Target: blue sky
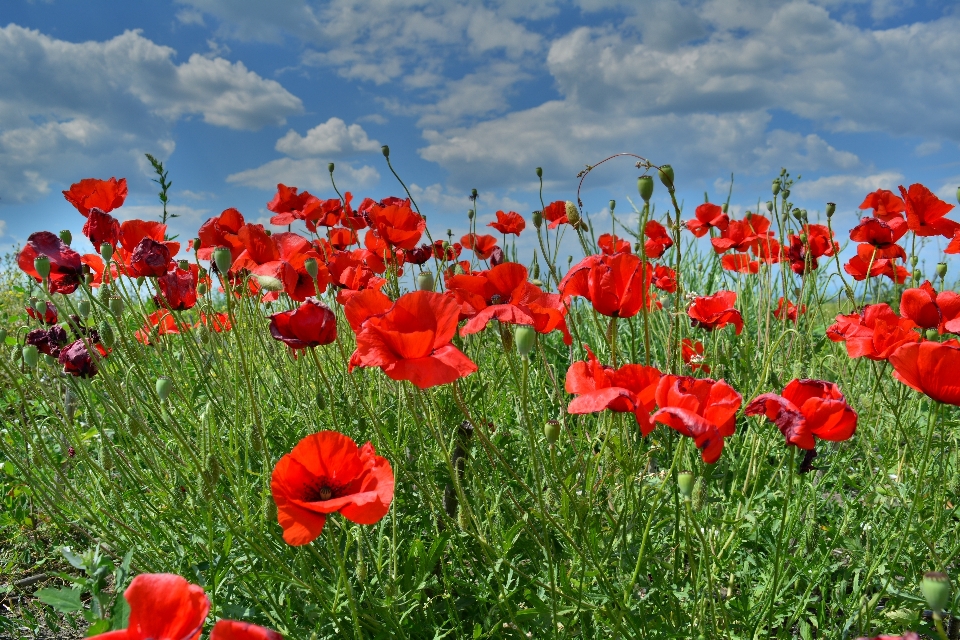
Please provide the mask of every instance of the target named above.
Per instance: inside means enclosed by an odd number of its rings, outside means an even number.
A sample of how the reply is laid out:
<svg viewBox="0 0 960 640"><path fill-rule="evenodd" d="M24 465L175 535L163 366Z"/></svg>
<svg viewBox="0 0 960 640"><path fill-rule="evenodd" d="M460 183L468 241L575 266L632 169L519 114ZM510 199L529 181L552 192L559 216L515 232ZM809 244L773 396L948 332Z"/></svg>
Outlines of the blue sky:
<svg viewBox="0 0 960 640"><path fill-rule="evenodd" d="M361 198L402 193L380 154L380 144L390 144L392 161L411 188L435 231L464 231L471 187L480 190L479 217L486 223L496 209L513 209L527 216L539 205L535 167L543 166L547 199L575 199L578 170L613 153L629 151L675 167L682 200L696 205L707 190L715 201L724 200L730 174L734 172L733 213L741 213L769 196L769 183L783 165L801 176L792 199L812 212L835 200L841 228L856 224L856 206L868 191L921 181L952 203L960 180L960 10L955 2L926 0L445 0L160 0L153 2L5 0L0 9L0 238L0 246L23 242L33 230L72 228L80 249L82 219L59 193L83 177L127 177L131 193L118 218L153 217L160 212L145 152L165 160L172 179L173 232L191 238L203 220L232 205L252 220L267 221L266 205L279 181L331 197L326 165L336 161L338 184ZM635 196L636 169L624 161L606 164L585 182L584 204L596 214L614 197L621 212ZM665 192L659 189L657 211L665 210Z"/></svg>

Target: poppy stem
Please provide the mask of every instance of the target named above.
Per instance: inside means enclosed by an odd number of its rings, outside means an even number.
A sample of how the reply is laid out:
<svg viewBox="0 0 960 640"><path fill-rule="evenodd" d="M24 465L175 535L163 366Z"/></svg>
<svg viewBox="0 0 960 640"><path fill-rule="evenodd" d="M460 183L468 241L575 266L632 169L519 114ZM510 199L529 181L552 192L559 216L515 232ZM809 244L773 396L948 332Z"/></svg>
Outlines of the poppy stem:
<svg viewBox="0 0 960 640"><path fill-rule="evenodd" d="M340 431L340 428L334 407L335 394L331 385L325 373L314 348L310 346L309 350L318 372L325 387L329 395L329 400L326 404L331 416L331 420L335 430Z"/></svg>
<svg viewBox="0 0 960 640"><path fill-rule="evenodd" d="M771 633L772 620L776 596L780 579L780 565L783 543L786 537L785 532L794 479L794 472L797 447L791 445L790 450L787 486L781 516L773 565L774 574L770 590L770 597L767 609L766 620L767 634ZM759 629L754 632L754 638Z"/></svg>

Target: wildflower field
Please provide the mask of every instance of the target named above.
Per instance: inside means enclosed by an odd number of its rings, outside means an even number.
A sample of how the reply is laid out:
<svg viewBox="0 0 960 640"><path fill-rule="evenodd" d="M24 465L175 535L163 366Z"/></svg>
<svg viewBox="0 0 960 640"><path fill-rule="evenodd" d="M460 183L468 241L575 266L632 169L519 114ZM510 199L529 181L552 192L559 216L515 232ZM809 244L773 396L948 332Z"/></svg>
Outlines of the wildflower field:
<svg viewBox="0 0 960 640"><path fill-rule="evenodd" d="M0 539L4 539L0 637L39 637L39 627L108 639L443 638L960 638L960 596L954 585L960 547L960 294L955 293L960 230L947 204L920 183L864 193L860 211L809 213L789 201L793 179L785 169L742 220L728 215L730 201L679 205L671 167L620 153L637 167L637 205L610 202L609 228L594 227L581 203L542 197L539 211L496 213L496 221L480 226L476 191L462 238L433 226L399 180L396 196L375 200L347 192L329 201L279 184L266 228L231 208L203 223L193 238L169 238L164 220L117 220L128 190L124 179L83 179L63 193L98 253L78 254L68 232L36 231L16 256L21 275L6 273L0 368ZM650 206L655 192L673 204L664 212ZM518 251L518 238L534 238L535 253ZM168 184L163 166L155 162L164 203ZM840 218L852 221L849 236L833 230Z"/></svg>

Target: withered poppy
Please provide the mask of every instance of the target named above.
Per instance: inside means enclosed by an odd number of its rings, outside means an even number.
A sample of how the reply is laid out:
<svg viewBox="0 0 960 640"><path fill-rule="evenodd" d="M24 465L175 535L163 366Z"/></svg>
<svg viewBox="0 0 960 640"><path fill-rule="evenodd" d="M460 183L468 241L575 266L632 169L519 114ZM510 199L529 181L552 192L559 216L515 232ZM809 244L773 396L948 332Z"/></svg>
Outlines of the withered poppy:
<svg viewBox="0 0 960 640"><path fill-rule="evenodd" d="M917 183L911 185L908 190L900 185L899 189L904 202L908 228L918 236L941 236L950 239L960 230L960 224L944 217L955 206L941 200L926 187L921 184Z"/></svg>
<svg viewBox="0 0 960 640"><path fill-rule="evenodd" d="M650 220L646 222L645 231L645 237L647 238L644 244L645 252L646 257L650 259L658 259L673 245L673 241L668 234L666 229L662 224L655 220Z"/></svg>
<svg viewBox="0 0 960 640"><path fill-rule="evenodd" d="M745 409L745 414L749 416L763 415L777 426L786 439L787 444L810 451L815 445L815 438L834 442L848 440L856 431L858 415L846 401L836 384L824 381L809 379L793 379L780 394L767 393L754 398Z"/></svg>
<svg viewBox="0 0 960 640"><path fill-rule="evenodd" d="M730 324L734 325L736 334L739 335L743 329L744 323L741 313L733 307L736 302L737 294L732 291L720 291L712 295L696 297L686 312L691 319L692 326L704 328L709 331L721 329Z"/></svg>
<svg viewBox="0 0 960 640"><path fill-rule="evenodd" d="M518 213L511 211L506 213L499 209L496 213L497 220L486 225L491 227L504 234L511 234L519 236L525 227L525 220Z"/></svg>
<svg viewBox="0 0 960 640"><path fill-rule="evenodd" d="M297 187L290 187L278 183L276 193L271 201L266 205L268 210L277 214L271 218L270 223L276 225L287 226L298 220L303 220L315 209L319 207L321 201L306 191L299 193Z"/></svg>
<svg viewBox="0 0 960 640"><path fill-rule="evenodd" d="M900 315L910 319L919 327L925 329L937 328L940 334L945 332L945 325L960 316L960 295L952 291L944 291L937 293L929 281L925 281L919 288L906 289L901 296Z"/></svg>
<svg viewBox="0 0 960 640"><path fill-rule="evenodd" d="M581 296L589 300L596 311L606 316L626 318L636 315L646 303L648 309L652 308L656 298L650 290L653 269L649 263L642 263L640 258L634 254L620 253L613 255L594 255L588 256L570 270L559 283L559 290L563 299L567 300L574 296Z"/></svg>
<svg viewBox="0 0 960 640"><path fill-rule="evenodd" d="M47 231L42 231L31 234L18 256L18 267L28 275L34 278L38 282L43 282L34 265L35 259L39 256L46 256L50 263L50 271L48 277L50 292L68 294L74 292L80 284L82 269L81 256L67 245L57 236Z"/></svg>
<svg viewBox="0 0 960 640"><path fill-rule="evenodd" d="M566 373L565 388L568 393L578 396L571 401L567 410L570 414L596 413L608 409L615 412L632 413L643 435L649 434L655 427L649 416L654 407L654 396L662 374L657 368L635 364L626 364L617 369L600 363L591 349L584 344L589 360L573 362Z"/></svg>
<svg viewBox="0 0 960 640"><path fill-rule="evenodd" d="M773 314L776 319L783 321L787 321L796 322L799 315L806 314L806 305L801 305L799 309L795 304L781 296L778 301L778 305Z"/></svg>
<svg viewBox="0 0 960 640"><path fill-rule="evenodd" d="M710 203L705 203L698 206L695 211L695 218L686 222L686 227L698 238L704 236L712 228L716 228L722 231L726 229L729 224L729 218L720 206Z"/></svg>
<svg viewBox="0 0 960 640"><path fill-rule="evenodd" d="M115 250L120 240L120 222L112 216L96 208L90 210L87 220L83 227L82 232L90 241L94 248L98 251L103 243L110 244Z"/></svg>
<svg viewBox="0 0 960 640"><path fill-rule="evenodd" d="M137 273L133 267L134 255L139 248L141 252L137 259L141 262L140 266L146 271L151 272L156 276L165 274L171 258L178 253L180 248L180 242L165 240L167 226L159 222L134 219L121 222L120 233L120 245L117 249L118 258L122 262L127 273L136 277L148 273ZM155 245L159 244L166 248L167 261L160 265L164 251ZM141 248L143 241L148 239L152 241Z"/></svg>
<svg viewBox="0 0 960 640"><path fill-rule="evenodd" d="M160 293L154 299L158 306L180 311L192 308L197 302L197 276L196 265L192 265L194 269L183 270L178 266L172 269L157 279L157 285Z"/></svg>
<svg viewBox="0 0 960 640"><path fill-rule="evenodd" d="M903 200L892 192L885 189L880 189L867 195L864 200L858 208L862 210L869 209L873 209L873 216L881 221L888 222L895 219L904 220L903 212L905 211L905 205Z"/></svg>
<svg viewBox="0 0 960 640"><path fill-rule="evenodd" d="M46 354L54 358L59 358L61 348L70 341L66 332L62 326L58 325L54 325L46 329L40 328L34 329L27 333L24 344L36 346L39 352Z"/></svg>
<svg viewBox="0 0 960 640"><path fill-rule="evenodd" d="M378 522L387 513L394 496L394 476L390 463L386 458L376 455L374 448L369 442L360 447L349 437L334 431L322 431L306 437L278 461L272 472L271 489L277 508L279 523L283 529L283 538L289 545L298 546L307 544L320 535L329 514L338 512L352 522L369 525Z"/></svg>
<svg viewBox="0 0 960 640"><path fill-rule="evenodd" d="M759 261L751 260L748 254L743 253L725 254L721 259L721 267L725 270L748 274L757 274L759 270Z"/></svg>
<svg viewBox="0 0 960 640"><path fill-rule="evenodd" d="M960 378L957 374L960 370L960 346L955 339L942 343L930 341L903 344L888 357L894 368L894 376L897 380L939 402L960 407Z"/></svg>
<svg viewBox="0 0 960 640"><path fill-rule="evenodd" d="M95 376L98 371L95 360L91 355L83 339L77 339L76 341L61 349L58 359L63 368L64 372L72 375L76 377L87 378ZM97 350L100 357L106 356L106 351L100 344L94 345Z"/></svg>
<svg viewBox="0 0 960 640"><path fill-rule="evenodd" d="M244 246L238 235L240 230L245 225L243 216L236 208L228 208L218 216L212 217L205 221L199 229L198 236L201 242L201 246L197 253L197 257L202 260L211 260L213 252L217 247L227 247L231 253L231 259L235 260L244 251Z"/></svg>
<svg viewBox="0 0 960 640"><path fill-rule="evenodd" d="M39 321L44 324L51 325L58 322L58 314L56 309L50 302L44 301L44 311L42 314L36 311L33 307L29 305L25 307L26 312L29 317Z"/></svg>
<svg viewBox="0 0 960 640"><path fill-rule="evenodd" d="M133 277L159 277L165 275L169 268L172 258L170 251L164 243L148 238L143 238L131 254L128 265L129 274Z"/></svg>
<svg viewBox="0 0 960 640"><path fill-rule="evenodd" d="M681 353L683 361L693 371L701 370L705 373L709 374L711 369L710 366L704 363L704 344L700 341L695 341L689 338L684 338L681 343Z"/></svg>
<svg viewBox="0 0 960 640"><path fill-rule="evenodd" d="M357 348L351 359L351 366L380 367L388 377L396 380L408 380L422 389L448 383L477 371L477 366L451 343L457 328L459 305L454 298L434 292L418 291L404 294L386 310L363 320L356 331ZM350 318L352 305L358 304L359 294L347 300L345 311Z"/></svg>
<svg viewBox="0 0 960 640"><path fill-rule="evenodd" d="M71 185L70 189L62 192L66 200L76 207L79 212L86 217L95 208L107 213L122 206L128 192L126 179L122 178L118 181L114 176L108 180L92 179L85 179Z"/></svg>
<svg viewBox="0 0 960 640"><path fill-rule="evenodd" d="M844 341L849 358L865 357L872 360L880 361L888 359L897 348L906 343L919 342L922 338L915 330L917 326L912 320L898 316L886 303L865 306L861 314L837 315L835 323L826 330L827 337L834 342Z"/></svg>
<svg viewBox="0 0 960 640"><path fill-rule="evenodd" d="M735 417L742 403L742 396L723 380L716 381L708 378L698 379L686 376L666 375L661 378L654 397L659 408L651 417L654 422L664 424L686 436L692 437L705 463L712 464L718 460L722 452L725 438L733 435L735 431Z"/></svg>
<svg viewBox="0 0 960 640"><path fill-rule="evenodd" d="M314 297L309 297L297 309L276 313L270 316L270 333L274 339L282 341L294 350L301 349L329 344L335 341L337 336L336 317L330 308Z"/></svg>
<svg viewBox="0 0 960 640"><path fill-rule="evenodd" d="M602 254L607 255L613 255L617 253L632 253L631 245L629 241L611 234L607 233L600 235L597 239L597 244L600 249Z"/></svg>
<svg viewBox="0 0 960 640"><path fill-rule="evenodd" d="M462 246L467 249L473 250L476 256L480 260L486 260L490 258L497 247L497 239L491 235L480 235L473 233L462 236L461 240Z"/></svg>

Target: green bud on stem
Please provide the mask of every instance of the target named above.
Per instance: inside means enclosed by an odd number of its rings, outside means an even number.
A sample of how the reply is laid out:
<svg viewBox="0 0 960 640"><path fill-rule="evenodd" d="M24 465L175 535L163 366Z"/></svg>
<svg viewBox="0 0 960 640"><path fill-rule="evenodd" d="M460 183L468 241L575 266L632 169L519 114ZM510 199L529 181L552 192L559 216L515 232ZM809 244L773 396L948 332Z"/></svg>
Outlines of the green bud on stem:
<svg viewBox="0 0 960 640"><path fill-rule="evenodd" d="M836 208L836 203L828 202L826 206L826 217L831 218L835 214Z"/></svg>
<svg viewBox="0 0 960 640"><path fill-rule="evenodd" d="M306 271L311 278L315 280L318 275L318 261L314 258L307 258L304 262L304 267Z"/></svg>
<svg viewBox="0 0 960 640"><path fill-rule="evenodd" d="M109 263L113 255L114 251L113 246L105 242L100 245L99 252L101 257L105 263Z"/></svg>
<svg viewBox="0 0 960 640"><path fill-rule="evenodd" d="M567 219L571 226L578 227L581 221L581 215L576 205L570 201L565 201L565 208Z"/></svg>
<svg viewBox="0 0 960 640"><path fill-rule="evenodd" d="M920 589L935 618L940 619L949 601L951 588L949 578L945 573L935 571L925 573L920 585Z"/></svg>
<svg viewBox="0 0 960 640"><path fill-rule="evenodd" d="M39 355L38 348L34 345L25 345L22 350L22 357L25 365L30 368L35 368L38 363Z"/></svg>
<svg viewBox="0 0 960 640"><path fill-rule="evenodd" d="M686 471L678 473L677 482L679 491L685 501L690 501L694 490L695 478L692 472Z"/></svg>
<svg viewBox="0 0 960 640"><path fill-rule="evenodd" d="M217 247L213 252L213 261L221 275L226 276L232 265L232 258L230 250L225 247Z"/></svg>
<svg viewBox="0 0 960 640"><path fill-rule="evenodd" d="M543 429L545 437L549 444L553 445L558 441L561 431L561 426L559 421L555 420L548 420L545 424Z"/></svg>
<svg viewBox="0 0 960 640"><path fill-rule="evenodd" d="M646 175L638 177L637 184L638 191L644 202L648 202L652 196L654 188L654 184L652 176Z"/></svg>
<svg viewBox="0 0 960 640"><path fill-rule="evenodd" d="M78 312L81 318L86 319L90 315L91 309L91 304L89 300L83 299L78 302Z"/></svg>
<svg viewBox="0 0 960 640"><path fill-rule="evenodd" d="M110 312L116 316L122 315L124 307L124 302L122 298L118 296L111 296L109 302L109 306Z"/></svg>
<svg viewBox="0 0 960 640"><path fill-rule="evenodd" d="M673 190L675 182L675 176L674 171L671 165L667 164L660 166L658 174L661 181L669 190Z"/></svg>
<svg viewBox="0 0 960 640"><path fill-rule="evenodd" d="M536 332L532 326L526 325L517 325L514 334L515 339L514 342L519 355L526 358L533 349L536 342Z"/></svg>
<svg viewBox="0 0 960 640"><path fill-rule="evenodd" d="M162 402L166 401L170 395L173 389L173 382L168 376L162 376L156 380L156 386L155 384L157 394Z"/></svg>

